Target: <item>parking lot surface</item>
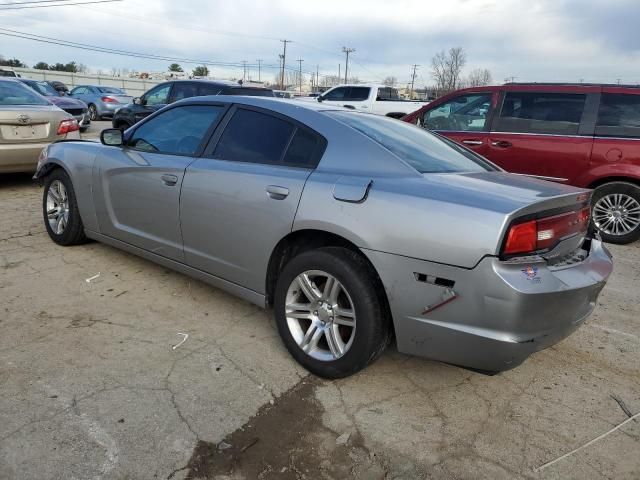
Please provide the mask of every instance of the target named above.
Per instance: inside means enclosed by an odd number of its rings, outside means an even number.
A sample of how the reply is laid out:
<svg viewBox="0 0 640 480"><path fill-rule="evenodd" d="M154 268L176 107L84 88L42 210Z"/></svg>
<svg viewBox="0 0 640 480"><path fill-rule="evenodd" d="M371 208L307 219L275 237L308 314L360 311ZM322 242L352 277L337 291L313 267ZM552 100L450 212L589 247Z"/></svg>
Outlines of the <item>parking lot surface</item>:
<svg viewBox="0 0 640 480"><path fill-rule="evenodd" d="M535 469L591 441L640 411L640 244L612 248L616 268L593 315L574 335L554 347L535 355L518 368L492 377L390 351L365 371L341 381L325 381L311 377L290 358L280 341L271 314L209 286L98 242L64 249L49 241L41 216L41 188L31 183L29 174L0 177L0 441L0 479L305 478L453 478L534 479L601 478L634 479L640 478L640 419L632 421L598 441L541 470ZM92 125L93 133L109 123Z"/></svg>

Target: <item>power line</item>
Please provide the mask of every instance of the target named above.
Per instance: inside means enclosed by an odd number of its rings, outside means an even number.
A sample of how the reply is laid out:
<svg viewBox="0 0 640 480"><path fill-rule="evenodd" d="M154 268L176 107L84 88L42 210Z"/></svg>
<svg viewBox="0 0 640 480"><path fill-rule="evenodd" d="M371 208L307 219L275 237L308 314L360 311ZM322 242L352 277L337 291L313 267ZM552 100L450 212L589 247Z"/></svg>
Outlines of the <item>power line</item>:
<svg viewBox="0 0 640 480"><path fill-rule="evenodd" d="M37 1L13 2L9 2L3 3L0 4L1 7L13 5L19 5L17 6L24 5L32 4L51 3L59 3L68 1L70 0L39 0Z"/></svg>
<svg viewBox="0 0 640 480"><path fill-rule="evenodd" d="M105 3L121 2L125 0L95 0L91 1L87 1L75 3L66 3L47 5L40 5L18 6L12 6L4 7L4 5L0 5L0 11L18 10L27 9L41 8L58 7L63 7L79 5L96 4Z"/></svg>

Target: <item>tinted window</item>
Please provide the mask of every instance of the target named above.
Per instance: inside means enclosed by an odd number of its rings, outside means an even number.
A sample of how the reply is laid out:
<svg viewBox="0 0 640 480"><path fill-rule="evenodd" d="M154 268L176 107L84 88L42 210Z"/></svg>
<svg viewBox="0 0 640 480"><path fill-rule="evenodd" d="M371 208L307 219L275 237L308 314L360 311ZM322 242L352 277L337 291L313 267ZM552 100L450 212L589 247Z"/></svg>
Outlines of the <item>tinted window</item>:
<svg viewBox="0 0 640 480"><path fill-rule="evenodd" d="M596 127L596 135L601 136L636 137L640 137L640 95L610 94L602 94Z"/></svg>
<svg viewBox="0 0 640 480"><path fill-rule="evenodd" d="M283 161L289 165L307 168L315 168L319 162L324 146L324 140L318 135L312 132L302 128L298 128L288 148Z"/></svg>
<svg viewBox="0 0 640 480"><path fill-rule="evenodd" d="M198 84L198 95L201 96L216 95L220 93L221 89L221 87L217 85L205 83L202 83Z"/></svg>
<svg viewBox="0 0 640 480"><path fill-rule="evenodd" d="M36 91L42 95L47 96L58 96L58 92L49 84L43 81L28 81L24 82Z"/></svg>
<svg viewBox="0 0 640 480"><path fill-rule="evenodd" d="M389 87L384 87L386 88L379 88L378 93L377 100L382 100L380 101L389 100L398 100L399 96L397 90L393 88Z"/></svg>
<svg viewBox="0 0 640 480"><path fill-rule="evenodd" d="M35 92L30 88L20 82L8 81L2 81L0 84L0 105L48 105L49 103L45 98Z"/></svg>
<svg viewBox="0 0 640 480"><path fill-rule="evenodd" d="M171 84L165 84L153 89L145 95L145 104L149 106L160 105L168 103L168 98L169 92L171 88Z"/></svg>
<svg viewBox="0 0 640 480"><path fill-rule="evenodd" d="M114 87L97 87L97 89L100 93L117 94L122 95L126 95L126 93L121 89Z"/></svg>
<svg viewBox="0 0 640 480"><path fill-rule="evenodd" d="M327 100L331 100L338 101L345 99L345 97L348 93L349 87L338 87L328 92L327 94L323 95L323 98Z"/></svg>
<svg viewBox="0 0 640 480"><path fill-rule="evenodd" d="M290 123L273 116L250 110L238 109L229 122L216 147L213 157L218 159L257 163L273 164L280 163L294 128Z"/></svg>
<svg viewBox="0 0 640 480"><path fill-rule="evenodd" d="M493 170L493 167L470 155L464 155L457 149L452 148L438 137L424 130L407 123L376 115L351 112L334 111L326 113L367 136L381 145L421 173L475 172Z"/></svg>
<svg viewBox="0 0 640 480"><path fill-rule="evenodd" d="M356 101L363 101L369 98L370 87L351 87L348 97L345 97L345 100Z"/></svg>
<svg viewBox="0 0 640 480"><path fill-rule="evenodd" d="M526 92L508 92L505 97L495 130L502 132L540 133L566 135L577 135L583 111L586 98L585 94L573 94Z"/></svg>
<svg viewBox="0 0 640 480"><path fill-rule="evenodd" d="M273 91L268 89L254 88L250 88L235 87L231 88L227 88L220 93L223 95L238 95L251 96L270 97L274 97Z"/></svg>
<svg viewBox="0 0 640 480"><path fill-rule="evenodd" d="M173 101L177 101L185 98L189 98L197 96L198 92L197 85L193 83L175 83L172 93L172 97Z"/></svg>
<svg viewBox="0 0 640 480"><path fill-rule="evenodd" d="M128 144L135 149L151 152L193 155L202 141L208 129L225 108L220 106L199 105L197 106L182 106L168 110L149 120L136 129Z"/></svg>
<svg viewBox="0 0 640 480"><path fill-rule="evenodd" d="M485 130L488 114L491 104L491 94L472 94L456 97L426 112L422 123L425 128L433 130L444 131L481 131Z"/></svg>

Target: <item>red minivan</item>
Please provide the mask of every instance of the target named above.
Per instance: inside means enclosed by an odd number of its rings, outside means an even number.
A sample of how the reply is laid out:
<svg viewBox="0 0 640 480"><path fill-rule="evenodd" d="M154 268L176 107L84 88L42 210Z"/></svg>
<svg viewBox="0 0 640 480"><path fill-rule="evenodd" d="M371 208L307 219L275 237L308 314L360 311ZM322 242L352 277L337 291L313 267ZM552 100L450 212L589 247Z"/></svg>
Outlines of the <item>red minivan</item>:
<svg viewBox="0 0 640 480"><path fill-rule="evenodd" d="M631 242L640 238L640 87L612 85L574 84L511 84L463 89L449 94L404 117L404 121L411 122L437 132L477 152L509 172L531 175L548 180L594 189L592 220L605 241L622 244Z"/></svg>

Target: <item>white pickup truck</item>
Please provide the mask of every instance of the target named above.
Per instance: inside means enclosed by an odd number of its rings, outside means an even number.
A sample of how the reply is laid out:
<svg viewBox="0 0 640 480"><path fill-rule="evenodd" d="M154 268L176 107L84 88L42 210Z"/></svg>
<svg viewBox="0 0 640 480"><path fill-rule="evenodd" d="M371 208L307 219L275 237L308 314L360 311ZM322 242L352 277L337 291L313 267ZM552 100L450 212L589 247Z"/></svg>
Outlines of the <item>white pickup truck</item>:
<svg viewBox="0 0 640 480"><path fill-rule="evenodd" d="M428 102L423 102L404 100L400 98L396 89L388 86L372 84L356 84L350 85L346 84L337 86L332 88L316 98L320 102L342 106L353 109L396 118L400 118L419 109Z"/></svg>

